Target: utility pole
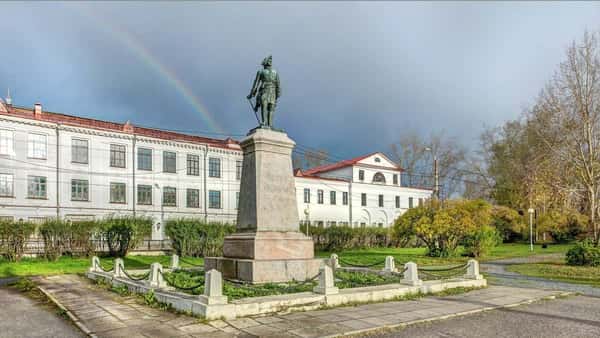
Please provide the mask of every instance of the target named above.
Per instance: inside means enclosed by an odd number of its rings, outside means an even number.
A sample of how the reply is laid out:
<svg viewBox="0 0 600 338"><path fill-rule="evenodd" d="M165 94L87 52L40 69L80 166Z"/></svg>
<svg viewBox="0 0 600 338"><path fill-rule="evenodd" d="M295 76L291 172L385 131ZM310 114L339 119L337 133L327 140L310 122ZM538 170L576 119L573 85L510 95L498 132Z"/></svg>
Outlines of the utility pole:
<svg viewBox="0 0 600 338"><path fill-rule="evenodd" d="M439 200L440 199L439 172L438 166L437 155L434 155L434 160L433 164L434 168L434 194L437 200Z"/></svg>

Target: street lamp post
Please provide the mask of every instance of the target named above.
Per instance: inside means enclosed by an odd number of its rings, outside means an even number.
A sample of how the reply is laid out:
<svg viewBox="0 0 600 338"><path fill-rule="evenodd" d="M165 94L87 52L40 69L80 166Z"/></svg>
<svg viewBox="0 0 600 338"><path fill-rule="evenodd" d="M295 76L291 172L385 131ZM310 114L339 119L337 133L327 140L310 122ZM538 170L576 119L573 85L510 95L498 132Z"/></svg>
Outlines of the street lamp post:
<svg viewBox="0 0 600 338"><path fill-rule="evenodd" d="M433 156L433 170L434 180L433 195L438 201L440 196L439 191L439 176L438 169L437 156L435 152L433 151L431 147L426 147L424 151L428 151L432 152Z"/></svg>
<svg viewBox="0 0 600 338"><path fill-rule="evenodd" d="M309 236L309 232L310 216L309 205L307 205L304 211L305 217L306 217L305 221L306 225L306 235Z"/></svg>
<svg viewBox="0 0 600 338"><path fill-rule="evenodd" d="M164 229L164 200L163 202L164 195L162 194L161 187L157 184L153 185L157 188L161 197L161 215L160 226L157 230L157 237L161 240L163 239L162 232L163 227Z"/></svg>
<svg viewBox="0 0 600 338"><path fill-rule="evenodd" d="M534 212L535 212L533 208L529 208L528 210L529 216L530 235L530 251L533 251L533 216Z"/></svg>

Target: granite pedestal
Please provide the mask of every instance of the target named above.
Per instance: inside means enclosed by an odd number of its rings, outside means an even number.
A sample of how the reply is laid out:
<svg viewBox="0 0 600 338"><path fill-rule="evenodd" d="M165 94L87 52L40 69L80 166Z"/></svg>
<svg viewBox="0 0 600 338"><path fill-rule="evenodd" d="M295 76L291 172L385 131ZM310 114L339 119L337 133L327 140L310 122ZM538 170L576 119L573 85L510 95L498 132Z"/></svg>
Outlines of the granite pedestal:
<svg viewBox="0 0 600 338"><path fill-rule="evenodd" d="M239 200L238 219L236 233L225 238L222 257L209 257L205 259L205 270L215 269L220 270L224 278L254 283L281 282L296 280L302 281L318 275L321 259L314 259L314 247L312 239L299 231L299 221L291 156L292 150L295 144L285 133L263 128L258 128L251 131L241 143L244 156Z"/></svg>

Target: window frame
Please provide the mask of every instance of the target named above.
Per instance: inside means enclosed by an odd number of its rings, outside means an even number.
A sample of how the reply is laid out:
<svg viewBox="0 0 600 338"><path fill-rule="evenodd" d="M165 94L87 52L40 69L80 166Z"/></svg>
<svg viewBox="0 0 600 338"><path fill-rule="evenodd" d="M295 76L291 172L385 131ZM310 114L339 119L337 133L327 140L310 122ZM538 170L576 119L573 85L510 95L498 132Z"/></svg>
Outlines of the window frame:
<svg viewBox="0 0 600 338"><path fill-rule="evenodd" d="M222 195L220 190L209 190L209 209L222 209ZM218 205L214 203L217 196L218 198Z"/></svg>
<svg viewBox="0 0 600 338"><path fill-rule="evenodd" d="M217 157L209 157L208 161L209 163L209 168L208 173L210 178L221 178L221 158Z"/></svg>
<svg viewBox="0 0 600 338"><path fill-rule="evenodd" d="M0 156L14 156L15 154L15 131L11 129L0 128ZM10 143L7 141L5 147L6 145L6 152L2 152L3 146L2 147L3 141L4 140L9 140L11 144L7 144ZM6 137L3 137L3 132L7 132L7 135L10 134L10 138Z"/></svg>
<svg viewBox="0 0 600 338"><path fill-rule="evenodd" d="M348 205L348 192L344 191L343 193L342 191L342 204L344 205Z"/></svg>
<svg viewBox="0 0 600 338"><path fill-rule="evenodd" d="M71 140L71 163L82 164L89 164L89 140L84 138L72 137ZM78 145L75 145L76 142L85 142L85 161L81 161L77 158L78 154L76 150L80 150L84 148Z"/></svg>
<svg viewBox="0 0 600 338"><path fill-rule="evenodd" d="M200 189L188 188L186 190L186 207L189 208L200 208ZM195 198L196 198L195 202L196 202L194 206L194 204L190 204L190 194L191 192L195 192L196 194Z"/></svg>
<svg viewBox="0 0 600 338"><path fill-rule="evenodd" d="M28 179L27 196L28 199L47 199L48 191L48 183L47 178L46 176L28 175ZM33 195L31 194L32 190L32 184L36 184L36 191L41 191L43 190L43 195L41 194L37 195ZM31 181L36 179L42 179L44 180L43 184L42 182L33 182ZM43 189L38 188L43 187Z"/></svg>
<svg viewBox="0 0 600 338"><path fill-rule="evenodd" d="M110 182L109 185L109 203L114 204L127 204L127 187L126 183L120 182ZM123 189L123 201L117 200L115 197L113 189L118 187L122 187Z"/></svg>
<svg viewBox="0 0 600 338"><path fill-rule="evenodd" d="M48 135L43 133L30 133L32 132L28 133L28 150L27 154L29 159L35 159L46 160L48 155ZM31 138L33 136L39 136L44 138L43 147L43 152L44 152L43 156L37 156L37 151L35 145L39 145L36 141Z"/></svg>
<svg viewBox="0 0 600 338"><path fill-rule="evenodd" d="M163 173L170 173L174 174L177 173L177 153L173 151L163 150L162 162L163 166Z"/></svg>
<svg viewBox="0 0 600 338"><path fill-rule="evenodd" d="M386 184L386 180L385 175L381 172L376 172L373 176L373 178L372 183L377 184Z"/></svg>
<svg viewBox="0 0 600 338"><path fill-rule="evenodd" d="M195 154L187 154L186 159L187 169L186 171L188 176L200 176L200 156Z"/></svg>
<svg viewBox="0 0 600 338"><path fill-rule="evenodd" d="M384 206L384 196L383 194L379 194L378 197L378 206L381 208L385 207Z"/></svg>
<svg viewBox="0 0 600 338"><path fill-rule="evenodd" d="M177 205L177 189L176 187L168 186L163 186L162 191L162 206L172 207L176 207ZM170 201L171 197L175 197L173 202Z"/></svg>
<svg viewBox="0 0 600 338"><path fill-rule="evenodd" d="M2 189L0 189L0 197L6 197L10 198L15 197L14 192L14 174L10 173L0 173L0 187L4 186L3 182L2 177L10 177L10 189L9 193L11 194L6 194L2 193ZM8 183L9 179L5 181ZM8 184L5 185L8 187Z"/></svg>
<svg viewBox="0 0 600 338"><path fill-rule="evenodd" d="M109 166L112 168L126 168L127 160L127 146L123 144L111 143L110 145ZM123 159L117 158L117 155L121 155L122 152L122 158ZM122 161L122 166L120 165L121 159ZM119 149L122 148L122 150Z"/></svg>
<svg viewBox="0 0 600 338"><path fill-rule="evenodd" d="M365 171L361 169L359 169L358 173L358 177L359 181L364 181L365 173Z"/></svg>
<svg viewBox="0 0 600 338"><path fill-rule="evenodd" d="M243 161L241 160L236 160L236 180L241 180L243 167Z"/></svg>
<svg viewBox="0 0 600 338"><path fill-rule="evenodd" d="M330 190L330 205L336 205L337 201L336 191L332 190L331 192Z"/></svg>
<svg viewBox="0 0 600 338"><path fill-rule="evenodd" d="M393 174L393 185L398 185L399 181L399 175L397 174Z"/></svg>
<svg viewBox="0 0 600 338"><path fill-rule="evenodd" d="M414 199L413 197L409 197L408 199L409 209L414 207Z"/></svg>
<svg viewBox="0 0 600 338"><path fill-rule="evenodd" d="M310 195L311 193L310 188L304 188L303 192L304 202L304 203L309 204L310 204Z"/></svg>
<svg viewBox="0 0 600 338"><path fill-rule="evenodd" d="M71 179L71 201L84 202L89 202L89 192L90 194L89 187L89 180L81 179ZM82 185L75 191L74 190L75 187L81 184L81 183L85 183L86 184ZM86 196L84 197L76 196L77 194Z"/></svg>
<svg viewBox="0 0 600 338"><path fill-rule="evenodd" d="M153 187L152 185L144 184L138 184L136 188L136 204L139 205L153 205ZM149 192L149 203L143 202L141 202L140 195L141 192L145 194L147 194L148 190ZM143 192L141 189L139 188L143 188Z"/></svg>
<svg viewBox="0 0 600 338"><path fill-rule="evenodd" d="M400 197L401 196L397 195L395 197L395 205L396 209L400 209L401 204L400 203Z"/></svg>
<svg viewBox="0 0 600 338"><path fill-rule="evenodd" d="M361 193L361 206L367 207L365 206L367 206L367 194L365 193Z"/></svg>
<svg viewBox="0 0 600 338"><path fill-rule="evenodd" d="M137 148L137 170L148 171L152 171L153 169L153 149L151 148L150 148L141 147ZM149 158L149 167L139 164L145 164L145 163Z"/></svg>
<svg viewBox="0 0 600 338"><path fill-rule="evenodd" d="M317 192L317 204L324 204L324 191L322 189L318 189Z"/></svg>

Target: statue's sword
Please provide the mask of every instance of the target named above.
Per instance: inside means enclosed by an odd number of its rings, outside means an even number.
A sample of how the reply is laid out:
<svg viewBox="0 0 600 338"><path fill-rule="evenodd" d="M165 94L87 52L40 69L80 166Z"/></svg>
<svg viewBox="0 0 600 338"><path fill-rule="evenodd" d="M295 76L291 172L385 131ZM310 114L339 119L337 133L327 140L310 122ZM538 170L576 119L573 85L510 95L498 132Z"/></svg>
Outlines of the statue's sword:
<svg viewBox="0 0 600 338"><path fill-rule="evenodd" d="M261 123L259 119L257 114L257 110L252 103L251 99L247 99L251 107L253 112L254 112L255 118L256 118L258 123L259 123L260 126L261 124Z"/></svg>

